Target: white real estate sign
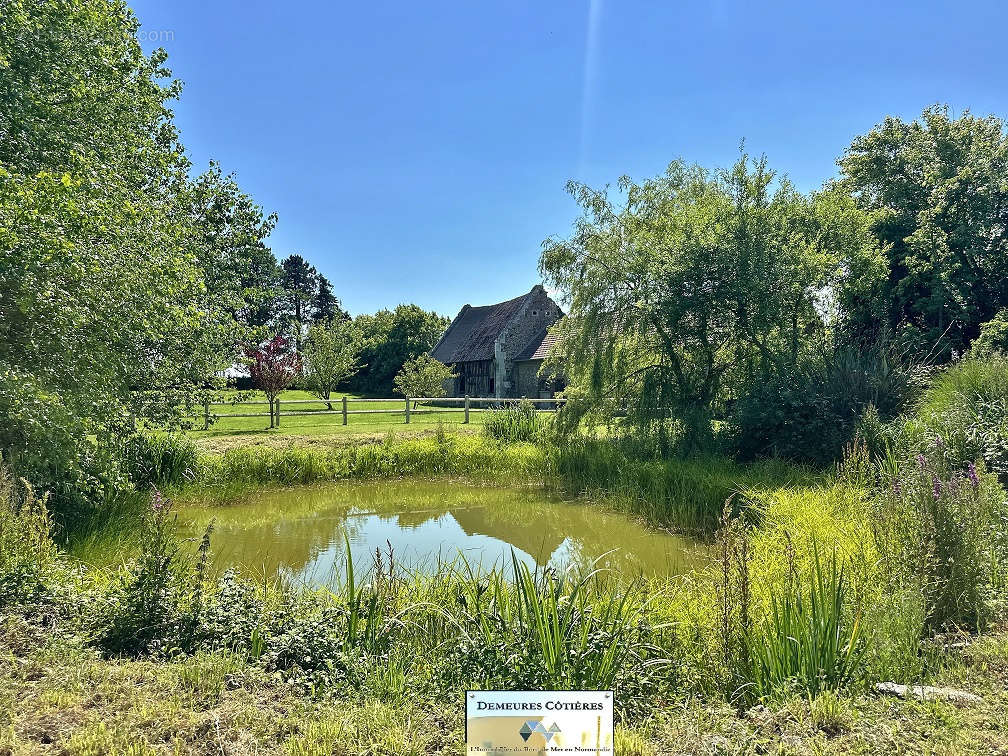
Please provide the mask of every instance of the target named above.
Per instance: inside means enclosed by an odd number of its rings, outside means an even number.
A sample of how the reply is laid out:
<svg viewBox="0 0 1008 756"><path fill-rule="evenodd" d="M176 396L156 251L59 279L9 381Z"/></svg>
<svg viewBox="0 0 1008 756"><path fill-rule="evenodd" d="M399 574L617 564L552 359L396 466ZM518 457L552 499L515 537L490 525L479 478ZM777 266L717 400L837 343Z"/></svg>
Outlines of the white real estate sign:
<svg viewBox="0 0 1008 756"><path fill-rule="evenodd" d="M503 756L509 754L580 754L586 756L613 756L613 691L468 691L466 695L466 756Z"/></svg>

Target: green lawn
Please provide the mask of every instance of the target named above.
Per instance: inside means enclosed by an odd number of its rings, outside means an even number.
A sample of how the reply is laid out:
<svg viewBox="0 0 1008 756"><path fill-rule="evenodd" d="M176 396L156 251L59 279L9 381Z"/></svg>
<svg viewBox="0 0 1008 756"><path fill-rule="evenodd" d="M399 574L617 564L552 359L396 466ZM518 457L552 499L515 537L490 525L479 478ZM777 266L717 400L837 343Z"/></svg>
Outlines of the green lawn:
<svg viewBox="0 0 1008 756"><path fill-rule="evenodd" d="M327 404L306 391L290 390L280 395L280 426L270 430L266 396L261 392L225 392L226 401L231 401L244 394L246 402L211 406L212 421L208 430L202 430L202 413L196 414L196 429L191 433L201 446L219 447L222 442L273 443L297 439L337 436L382 436L390 431L409 434L432 432L441 423L455 430L478 430L485 416L483 412L471 411L469 426L465 425L460 399L458 410L425 406L411 407L410 423L406 425L404 416L405 400L379 401L372 398L348 394L348 422L344 427L341 411L343 394L334 395L332 402L334 414L328 414ZM353 414L363 410L382 410L382 413ZM262 417L242 417L238 415L261 413Z"/></svg>

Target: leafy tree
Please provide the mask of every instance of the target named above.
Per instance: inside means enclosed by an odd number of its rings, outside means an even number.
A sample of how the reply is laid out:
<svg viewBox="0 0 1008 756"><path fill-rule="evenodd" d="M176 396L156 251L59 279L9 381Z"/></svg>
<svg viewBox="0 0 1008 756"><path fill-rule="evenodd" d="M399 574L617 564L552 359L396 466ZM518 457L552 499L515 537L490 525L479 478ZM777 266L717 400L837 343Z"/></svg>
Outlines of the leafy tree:
<svg viewBox="0 0 1008 756"><path fill-rule="evenodd" d="M107 490L127 482L117 459L138 415L155 422L183 422L182 413L216 368L214 309L207 306L204 277L193 250L195 236L186 196L188 167L168 105L180 90L164 66L164 51L145 57L136 38L137 22L123 4L109 0L70 0L58 3L11 0L0 14L0 450L16 473L53 492L56 507L101 500Z"/></svg>
<svg viewBox="0 0 1008 756"><path fill-rule="evenodd" d="M278 221L275 214L265 216L261 207L241 190L234 175L224 175L218 163L212 161L208 170L197 178L187 193L194 230L193 249L203 271L209 307L219 308L224 322L234 324L233 333L228 334L229 344L240 344L259 337L275 320L280 287L280 268L266 241Z"/></svg>
<svg viewBox="0 0 1008 756"><path fill-rule="evenodd" d="M889 330L901 331L916 344L918 351L946 358L964 351L984 323L1008 304L1008 160L1008 135L1000 118L979 118L966 111L959 119L950 117L948 106L933 106L924 111L920 119L909 123L890 116L864 136L858 136L838 162L846 185L855 195L860 205L875 216L873 229L885 251L885 269L877 285L877 297L854 297L850 303L848 329L856 336L872 331L878 317Z"/></svg>
<svg viewBox="0 0 1008 756"><path fill-rule="evenodd" d="M168 55L161 49L146 57L136 38L139 23L125 4L114 0L67 0L55 3L32 0L5 0L0 18L0 164L31 176L41 171L58 173L86 168L92 171L107 171L131 186L170 193L189 166L168 104L181 93L181 83L171 79L171 73L164 65Z"/></svg>
<svg viewBox="0 0 1008 756"><path fill-rule="evenodd" d="M294 254L282 261L282 291L281 312L287 327L293 335L296 349L300 353L303 334L309 323L312 312L312 304L318 285L318 272L302 256Z"/></svg>
<svg viewBox="0 0 1008 756"><path fill-rule="evenodd" d="M655 435L665 448L676 428L685 430L684 448L696 447L710 432L713 411L764 372L783 370L795 360L808 341L825 331L819 300L846 275L844 261L872 256L867 220L834 189L812 196L801 195L784 178L776 182L764 159L751 164L744 154L731 170L712 172L675 161L664 175L637 185L625 177L619 182L626 202L614 207L607 192L572 182L567 187L585 211L568 240L546 240L539 266L545 278L567 296L570 315L558 324L559 342L546 367L566 372L573 415L609 405L627 406L632 424Z"/></svg>
<svg viewBox="0 0 1008 756"><path fill-rule="evenodd" d="M289 339L279 334L263 344L246 347L246 360L254 386L266 393L270 410L270 428L275 427L276 413L276 399L279 393L293 385L301 371L301 362L296 352L291 350Z"/></svg>
<svg viewBox="0 0 1008 756"><path fill-rule="evenodd" d="M327 323L337 320L348 320L350 316L342 307L339 299L334 296L330 281L322 274L317 275L317 288L312 302L313 318L315 322Z"/></svg>
<svg viewBox="0 0 1008 756"><path fill-rule="evenodd" d="M425 353L406 361L401 369L394 379L395 390L405 397L428 397L432 398L445 396L447 392L446 382L454 379L457 375L455 371L428 354Z"/></svg>
<svg viewBox="0 0 1008 756"><path fill-rule="evenodd" d="M998 312L994 318L981 325L979 335L972 343L968 354L971 358L978 359L999 355L1008 355L1008 307Z"/></svg>
<svg viewBox="0 0 1008 756"><path fill-rule="evenodd" d="M359 331L351 320L333 320L327 323L317 323L311 327L305 346L303 371L305 384L310 391L327 403L328 409L333 409L330 400L331 396L338 386L360 369L357 358L361 348Z"/></svg>
<svg viewBox="0 0 1008 756"><path fill-rule="evenodd" d="M360 331L363 344L360 360L366 364L351 381L352 389L360 393L384 396L390 396L394 389L394 378L406 361L429 351L434 347L449 324L449 320L433 312L426 311L416 305L398 305L394 310L381 310L373 315L365 314L359 315L354 321Z"/></svg>

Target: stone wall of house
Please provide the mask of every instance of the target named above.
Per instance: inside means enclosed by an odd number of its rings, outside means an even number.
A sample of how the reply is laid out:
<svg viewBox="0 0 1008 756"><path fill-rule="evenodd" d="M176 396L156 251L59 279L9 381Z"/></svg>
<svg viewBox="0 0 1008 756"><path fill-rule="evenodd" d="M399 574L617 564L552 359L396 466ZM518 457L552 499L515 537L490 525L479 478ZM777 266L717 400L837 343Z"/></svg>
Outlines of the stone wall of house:
<svg viewBox="0 0 1008 756"><path fill-rule="evenodd" d="M515 363L514 372L514 396L518 397L539 398L539 379L538 372L543 362L542 360L529 360Z"/></svg>
<svg viewBox="0 0 1008 756"><path fill-rule="evenodd" d="M516 373L514 359L528 346L530 342L560 318L561 314L560 308L547 294L542 286L536 286L535 292L499 336L495 345L495 353L497 365L497 395L503 397L519 397L523 395L518 386L520 378ZM535 391L527 396L538 396Z"/></svg>

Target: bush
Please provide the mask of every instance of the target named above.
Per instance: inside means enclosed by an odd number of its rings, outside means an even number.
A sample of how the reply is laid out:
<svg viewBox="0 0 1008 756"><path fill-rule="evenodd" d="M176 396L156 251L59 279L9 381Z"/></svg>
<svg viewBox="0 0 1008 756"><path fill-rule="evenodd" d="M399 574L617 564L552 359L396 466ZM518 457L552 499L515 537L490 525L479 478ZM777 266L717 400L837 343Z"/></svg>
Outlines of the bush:
<svg viewBox="0 0 1008 756"><path fill-rule="evenodd" d="M854 438L867 412L885 423L903 411L925 385L926 373L923 368L905 363L901 354L894 347L883 344L865 348L848 347L804 358L793 368L772 375L752 386L735 407L732 416L736 434L735 452L745 460L766 456L780 456L792 460L827 465L840 459L844 446Z"/></svg>
<svg viewBox="0 0 1008 756"><path fill-rule="evenodd" d="M523 401L517 404L510 404L501 409L490 410L486 413L483 430L485 436L496 441L509 443L534 442L542 439L551 426L551 420L537 410L532 402Z"/></svg>
<svg viewBox="0 0 1008 756"><path fill-rule="evenodd" d="M915 414L897 429L901 445L913 452L924 452L940 438L946 448L942 453L962 465L983 460L988 471L996 473L1004 484L1008 484L1008 356L996 355L981 359L967 359L954 364L938 376L920 401Z"/></svg>
<svg viewBox="0 0 1008 756"><path fill-rule="evenodd" d="M1008 510L1004 492L995 478L973 463L962 466L957 454L938 437L928 452L919 454L911 461L891 465L884 472L874 507L875 532L888 574L907 576L923 597L925 629L933 631L961 628L973 630L984 627L991 615L991 592L1008 557Z"/></svg>
<svg viewBox="0 0 1008 756"><path fill-rule="evenodd" d="M183 598L190 586L188 571L174 533L174 520L170 518L171 503L155 489L152 494L150 509L142 519L143 537L138 558L123 566L117 580L104 597L94 619L98 626L98 644L106 653L135 655L143 653L167 651L164 641L171 636L170 629L181 625Z"/></svg>
<svg viewBox="0 0 1008 756"><path fill-rule="evenodd" d="M4 467L0 467L0 610L12 605L32 606L49 591L48 580L58 561L57 549L51 538L52 525L46 506L46 497L37 497L29 484L22 480L15 484Z"/></svg>

